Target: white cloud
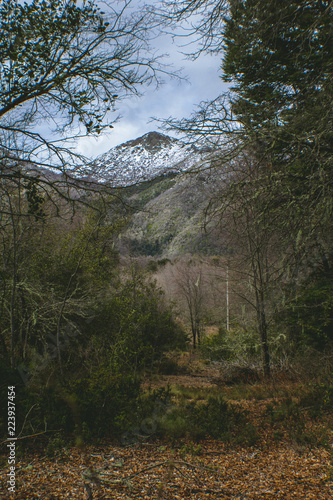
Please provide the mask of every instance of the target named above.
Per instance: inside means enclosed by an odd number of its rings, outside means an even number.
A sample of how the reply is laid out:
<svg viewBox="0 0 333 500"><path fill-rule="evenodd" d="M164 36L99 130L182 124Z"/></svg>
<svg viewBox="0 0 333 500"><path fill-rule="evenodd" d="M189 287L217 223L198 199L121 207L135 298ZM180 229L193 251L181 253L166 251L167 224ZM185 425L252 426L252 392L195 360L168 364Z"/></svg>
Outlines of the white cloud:
<svg viewBox="0 0 333 500"><path fill-rule="evenodd" d="M199 60L191 62L186 61L186 71L190 82L183 81L179 82L172 79L156 90L149 88L141 98L133 97L121 102L117 111L121 116L109 133L97 138L83 138L78 141L78 151L86 156L93 157L107 151L112 147L140 136L150 131L156 130L159 126L156 122L152 122L152 118L165 119L171 116L175 118L182 118L188 116L195 111L196 106L203 100L213 99L220 94L224 84L218 76L220 60L209 56L203 56Z"/></svg>
<svg viewBox="0 0 333 500"><path fill-rule="evenodd" d="M171 36L164 35L156 38L154 48L160 53L169 54L167 62L173 63L174 70L183 67L183 76L187 77L189 81L173 79L165 77L165 83L156 90L153 86L149 87L141 98L131 97L119 103L117 111L122 117L114 124L114 128L109 133L98 138L83 138L78 141L78 151L90 157L94 157L117 145L140 136L150 131L158 129L158 124L150 121L152 117L159 119L165 119L169 117L180 118L186 117L195 111L196 107L201 101L213 99L219 95L227 87L220 78L221 57L202 55L194 61L187 59L181 52L191 49L187 47L178 47L172 41ZM135 0L133 6L138 2Z"/></svg>

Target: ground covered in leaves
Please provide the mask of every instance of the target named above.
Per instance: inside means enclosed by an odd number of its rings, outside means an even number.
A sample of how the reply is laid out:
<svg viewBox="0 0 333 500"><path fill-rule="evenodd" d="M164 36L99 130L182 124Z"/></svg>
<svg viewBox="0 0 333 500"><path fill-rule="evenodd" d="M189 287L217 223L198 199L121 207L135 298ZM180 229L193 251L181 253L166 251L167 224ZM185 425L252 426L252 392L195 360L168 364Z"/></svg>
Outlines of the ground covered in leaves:
<svg viewBox="0 0 333 500"><path fill-rule="evenodd" d="M268 500L289 499L330 500L333 496L333 451L330 444L332 435L331 426L325 426L325 422L307 419L303 432L304 436L318 435L322 426L329 438L324 446L311 443L301 444L291 437L290 429L282 427L279 421L269 419L267 411L272 400L234 400L248 415L251 422L257 430L255 444L245 446L234 442L225 443L207 438L199 441L182 438L171 438L159 439L154 435L139 440L129 446L122 446L118 443L104 442L98 446L72 447L59 447L53 450L52 457L44 452L38 454L27 449L17 457L16 480L16 493L14 497L7 494L6 467L2 470L0 480L1 498L15 498L19 500L41 499L45 500L62 499L178 499L248 499L264 499Z"/></svg>
<svg viewBox="0 0 333 500"><path fill-rule="evenodd" d="M308 390L305 384L242 384L222 387L214 382L219 376L210 369L206 374L204 370L197 370L188 375L160 377L146 385L159 387L170 384L174 401L201 401L211 395L221 394L235 409L240 408L250 425L241 436L234 435L229 442L207 438L199 439L189 436L165 435L163 439L156 431L147 437L142 436L125 446L115 442L102 442L95 446L87 445L80 447L67 446L62 437L55 448L37 453L35 447L30 449L25 445L24 451L17 444L16 481L16 494L11 496L7 492L8 467L4 457L0 474L0 498L23 500L41 499L45 500L142 499L219 499L250 500L254 499L275 500L284 499L311 500L329 500L333 498L333 426L331 413L327 411L315 415L312 400L303 407L299 405L303 392Z"/></svg>
<svg viewBox="0 0 333 500"><path fill-rule="evenodd" d="M293 499L303 499L328 500L333 497L333 481L329 450L322 448L299 448L291 444L281 443L267 447L229 447L223 443L211 440L206 440L197 445L184 441L176 446L161 442L148 442L125 448L109 444L100 447L74 448L62 451L57 457L49 459L44 456L32 454L21 459L17 465L17 492L14 498L22 500L37 499L49 500L54 499L170 499ZM4 473L3 469L1 481L2 492L6 491ZM13 498L3 494L2 498Z"/></svg>

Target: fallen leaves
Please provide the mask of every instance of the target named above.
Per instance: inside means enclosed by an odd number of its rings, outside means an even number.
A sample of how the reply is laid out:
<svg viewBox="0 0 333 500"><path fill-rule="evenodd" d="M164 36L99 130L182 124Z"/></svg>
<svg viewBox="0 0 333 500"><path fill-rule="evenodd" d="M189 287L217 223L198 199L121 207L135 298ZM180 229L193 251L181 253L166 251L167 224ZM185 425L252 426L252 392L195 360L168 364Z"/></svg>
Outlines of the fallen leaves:
<svg viewBox="0 0 333 500"><path fill-rule="evenodd" d="M78 448L64 449L53 459L30 452L16 463L16 493L14 497L8 495L6 485L6 467L0 472L0 487L3 499L32 500L36 499L51 500L84 500L108 499L131 500L137 499L168 500L186 499L197 500L293 500L331 500L333 496L333 451L327 445L319 447L301 445L288 436L287 430L283 428L284 423L267 417L267 404L275 404L275 399L251 400L231 401L247 413L258 431L259 439L255 446L228 445L219 441L208 439L201 441L200 445L184 440L177 440L171 445L170 441L149 441L123 448L107 441L101 446L88 446L83 449ZM304 433L326 433L330 441L333 436L331 422L313 420L303 414Z"/></svg>
<svg viewBox="0 0 333 500"><path fill-rule="evenodd" d="M128 448L123 448L108 444L102 447L88 447L84 450L74 449L65 451L60 458L51 460L41 456L28 457L21 460L17 465L17 492L15 496L16 500L86 499L188 499L199 500L208 499L277 500L281 499L330 500L333 495L333 484L328 474L331 453L323 448L296 450L289 444L277 444L268 449L231 448L217 441L207 440L202 443L201 455L183 457L180 448L176 449L165 443L147 443ZM3 498L13 498L6 494L5 469L1 473Z"/></svg>

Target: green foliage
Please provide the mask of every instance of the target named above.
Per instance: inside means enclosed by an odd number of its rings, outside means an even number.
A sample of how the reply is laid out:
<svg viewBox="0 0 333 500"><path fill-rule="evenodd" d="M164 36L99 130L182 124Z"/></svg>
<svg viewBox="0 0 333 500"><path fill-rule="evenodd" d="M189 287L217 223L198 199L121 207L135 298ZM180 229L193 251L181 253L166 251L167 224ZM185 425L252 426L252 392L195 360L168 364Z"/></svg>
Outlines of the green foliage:
<svg viewBox="0 0 333 500"><path fill-rule="evenodd" d="M154 260L150 260L147 266L147 270L150 272L154 273L158 271L158 265L156 261Z"/></svg>
<svg viewBox="0 0 333 500"><path fill-rule="evenodd" d="M189 437L196 440L202 439L208 436L225 441L233 440L237 435L240 440L240 430L244 425L246 421L245 417L237 408L232 406L220 396L216 397L210 396L206 402L198 402L192 401L183 403L170 409L160 423L160 432L174 438ZM248 435L255 433L248 429ZM243 436L244 438L244 443L247 439L244 432Z"/></svg>
<svg viewBox="0 0 333 500"><path fill-rule="evenodd" d="M201 444L197 445L192 442L188 443L190 444L184 444L180 450L180 455L182 456L183 460L186 460L186 456L189 454L193 457L200 455L202 450L202 446L200 445Z"/></svg>
<svg viewBox="0 0 333 500"><path fill-rule="evenodd" d="M173 320L172 309L164 303L162 291L135 268L128 270L130 275L120 275L117 254L114 248L114 239L124 222L114 204L112 219L84 210L79 211L69 220L35 217L35 212L22 220L18 215L18 238L15 252L4 244L10 243L11 233L4 233L3 244L8 257L6 265L0 268L2 283L1 338L4 348L1 352L4 379L10 385L18 383L17 426L23 425L24 417L28 416L24 434L48 431L58 431L62 435L69 435L78 442L105 436L118 436L134 423L141 409L139 372L156 366L166 350L185 347L187 338L180 326ZM54 440L49 443L48 453L55 454L60 441ZM18 370L10 370L11 354ZM9 334L14 323L13 336ZM26 206L33 200L25 200ZM11 339L14 347L11 353Z"/></svg>
<svg viewBox="0 0 333 500"><path fill-rule="evenodd" d="M324 283L318 282L301 290L298 296L290 304L288 310L288 318L292 323L294 328L293 332L295 336L295 329L298 329L298 337L302 345L306 345L322 351L328 344L333 342L333 288L332 283Z"/></svg>
<svg viewBox="0 0 333 500"><path fill-rule="evenodd" d="M172 241L175 236L175 233L167 233L158 238L149 239L147 236L142 239L130 239L130 249L132 254L136 256L141 255L155 257L161 255L166 246Z"/></svg>
<svg viewBox="0 0 333 500"><path fill-rule="evenodd" d="M219 438L226 437L228 434L230 424L229 419L230 415L229 411L228 404L223 398L216 398L210 397L206 403L188 403L185 408L185 413L187 417L187 422L192 433L194 432L199 437L204 437L205 435L209 435L215 438Z"/></svg>
<svg viewBox="0 0 333 500"><path fill-rule="evenodd" d="M39 385L23 387L22 382L17 384L16 391L17 428L21 430L25 423L23 435L28 435L46 432L42 439L47 445L47 454L55 454L60 447L69 439L77 442L94 440L107 437L112 438L118 437L131 425L135 422L140 401L140 384L139 380L127 375L110 376L110 370L99 368L93 373L83 375L81 379L74 379L65 385L53 380L52 385L44 386ZM6 428L0 428L2 437L6 434ZM23 421L27 415L27 422ZM58 437L54 437L56 432Z"/></svg>
<svg viewBox="0 0 333 500"><path fill-rule="evenodd" d="M205 358L214 361L236 361L240 362L244 361L248 363L257 359L260 355L260 345L258 344L257 333L250 328L248 330L240 329L233 329L228 332L223 327L219 327L219 333L203 337L201 341L200 350Z"/></svg>
<svg viewBox="0 0 333 500"><path fill-rule="evenodd" d="M277 316L277 320L284 325L289 338L296 348L309 347L317 350L322 351L331 345L333 341L333 310L332 257L328 258L324 255L323 261L312 268L297 287L296 292L291 286L291 291L287 290L291 296L289 301Z"/></svg>
<svg viewBox="0 0 333 500"><path fill-rule="evenodd" d="M141 240L135 239L130 240L130 244L131 254L135 255L156 256L162 254L162 245L161 241L157 238L154 239L156 240L150 241L146 239Z"/></svg>
<svg viewBox="0 0 333 500"><path fill-rule="evenodd" d="M71 220L51 219L50 214L45 211L45 217L41 218L37 216L40 209L38 203L31 215L23 218L16 214L14 222L10 224L10 217L2 216L2 258L0 266L2 305L0 312L0 322L4 351L18 367L22 362L27 366L35 364L33 359L52 356L56 347L58 335L63 345L63 356L69 360L71 354L69 344L75 345L79 338L87 332L87 321L91 316L94 297L98 296L112 281L118 260L114 247L114 238L122 223L120 219L112 224L104 219L96 219L96 214L79 213Z"/></svg>
<svg viewBox="0 0 333 500"><path fill-rule="evenodd" d="M311 170L313 161L317 164L318 150L315 139L320 136L319 154L327 158L327 154L331 149L332 132L327 125L326 113L332 106L331 96L332 54L332 11L327 2L307 2L303 0L292 0L282 6L274 1L252 0L235 2L231 5L231 16L226 21L225 35L226 51L223 65L225 81L232 81L235 94L232 105L234 111L245 127L246 134L268 148L274 164L281 166L281 162L294 169L294 175L299 164L303 172ZM277 27L272 31L271 26Z"/></svg>
<svg viewBox="0 0 333 500"><path fill-rule="evenodd" d="M226 338L226 332L220 328L219 333L208 336L204 336L201 340L200 349L204 358L214 361L228 360L233 359L234 356L229 347L228 349Z"/></svg>
<svg viewBox="0 0 333 500"><path fill-rule="evenodd" d="M46 455L50 458L54 458L60 455L66 447L68 447L69 443L60 435L57 436L52 438L51 437L47 445L46 451Z"/></svg>
<svg viewBox="0 0 333 500"><path fill-rule="evenodd" d="M304 407L304 403L309 403L309 399L307 396L299 402L290 398L284 398L280 401L276 401L267 405L266 410L266 418L272 426L274 430L274 436L275 440L281 440L286 433L296 444L303 446L327 446L328 442L328 437L326 432L321 429L310 429L307 425L306 414L309 410L309 407Z"/></svg>
<svg viewBox="0 0 333 500"><path fill-rule="evenodd" d="M333 386L331 382L327 381L326 382L318 383L310 387L305 395L301 397L300 402L300 406L308 411L312 417L316 418L322 416L323 413L332 413L333 409Z"/></svg>
<svg viewBox="0 0 333 500"><path fill-rule="evenodd" d="M27 188L26 195L29 206L28 207L28 214L34 215L36 220L40 217L45 217L45 213L43 211L42 206L44 202L44 199L39 192L38 187L38 181L35 179L31 179L27 184Z"/></svg>
<svg viewBox="0 0 333 500"><path fill-rule="evenodd" d="M137 406L137 424L143 420L147 417L153 418L158 421L163 418L167 410L172 407L172 392L169 385L166 387L162 387L154 390L147 393L142 392L138 399Z"/></svg>
<svg viewBox="0 0 333 500"><path fill-rule="evenodd" d="M223 78L232 84L230 107L237 121L237 135L248 155L258 166L257 174L244 175L244 184L236 183L246 194L247 199L256 202L246 206L256 207L254 223L264 236L258 247L261 252L270 230L278 238L277 245L284 261L280 265L284 284L288 282L292 291L287 300L286 314L297 341L321 349L332 339L332 297L331 284L318 277L308 280L314 262L327 260L332 248L332 130L328 116L332 113L333 49L333 11L330 2L308 2L304 0L294 0L280 4L273 0L241 0L230 4L230 15L225 19L224 42ZM236 202L232 216L237 220L240 210ZM270 245L268 257L273 254L275 243ZM238 219L238 228L242 230L242 220ZM272 266L267 275L273 275Z"/></svg>
<svg viewBox="0 0 333 500"><path fill-rule="evenodd" d="M74 381L71 385L71 394L75 396L75 400L77 416L76 429L77 434L82 434L85 439L95 437L99 438L106 437L117 437L130 426L136 416L137 400L140 394L140 381L132 376L121 375L112 376L108 368L98 369L94 373L87 378Z"/></svg>
<svg viewBox="0 0 333 500"><path fill-rule="evenodd" d="M266 413L270 420L271 424L282 422L289 421L293 422L297 420L301 417L299 405L293 399L288 397L289 398L283 398L281 401L273 403L269 403L266 408Z"/></svg>
<svg viewBox="0 0 333 500"><path fill-rule="evenodd" d="M95 318L92 328L98 331L98 336L110 353L110 366L116 370L128 369L133 370L145 368L152 368L161 358L164 352L171 349L186 347L187 337L181 326L174 321L171 307L165 305L163 301L163 292L157 288L155 283L147 280L135 271L134 275L126 280L108 300L101 302L95 311Z"/></svg>
<svg viewBox="0 0 333 500"><path fill-rule="evenodd" d="M147 266L147 270L153 273L157 272L159 268L164 266L168 263L171 263L170 259L166 258L162 258L164 259L152 260L150 260Z"/></svg>
<svg viewBox="0 0 333 500"><path fill-rule="evenodd" d="M159 176L149 181L142 182L136 185L125 188L125 195L129 197L129 202L133 205L135 210L139 210L143 208L148 202L155 199L161 194L174 186L176 182L175 178L177 174L173 173Z"/></svg>
<svg viewBox="0 0 333 500"><path fill-rule="evenodd" d="M166 356L162 356L160 361L158 365L158 373L160 374L169 375L186 374L188 371L188 367L184 366L180 366L176 360Z"/></svg>

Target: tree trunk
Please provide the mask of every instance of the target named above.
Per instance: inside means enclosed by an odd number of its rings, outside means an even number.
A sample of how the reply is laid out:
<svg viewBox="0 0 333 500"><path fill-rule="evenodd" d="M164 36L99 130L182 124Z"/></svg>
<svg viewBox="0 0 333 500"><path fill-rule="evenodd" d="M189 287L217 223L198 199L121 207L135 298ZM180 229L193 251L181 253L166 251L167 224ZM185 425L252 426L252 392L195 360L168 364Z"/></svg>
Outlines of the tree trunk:
<svg viewBox="0 0 333 500"><path fill-rule="evenodd" d="M193 347L195 350L196 346L196 342L197 334L195 325L193 320L191 318L191 326L193 341Z"/></svg>
<svg viewBox="0 0 333 500"><path fill-rule="evenodd" d="M268 341L267 334L267 325L265 311L265 300L264 285L260 255L260 253L257 249L257 262L252 261L252 265L254 276L254 285L256 302L256 306L258 326L260 342L261 346L263 371L266 378L270 378L270 361Z"/></svg>
<svg viewBox="0 0 333 500"><path fill-rule="evenodd" d="M267 333L267 326L265 314L264 299L263 294L261 290L256 290L256 301L257 315L259 334L261 346L262 358L262 364L263 368L264 376L268 378L270 377L270 359L268 342Z"/></svg>

